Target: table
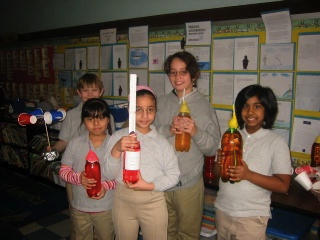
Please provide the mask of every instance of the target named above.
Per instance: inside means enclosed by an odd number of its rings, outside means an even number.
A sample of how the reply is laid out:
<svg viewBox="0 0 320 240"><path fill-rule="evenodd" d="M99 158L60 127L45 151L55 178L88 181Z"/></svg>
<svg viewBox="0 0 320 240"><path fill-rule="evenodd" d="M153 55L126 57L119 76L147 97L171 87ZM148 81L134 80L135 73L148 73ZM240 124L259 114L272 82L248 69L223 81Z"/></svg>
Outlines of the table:
<svg viewBox="0 0 320 240"><path fill-rule="evenodd" d="M272 201L271 204L272 207L280 208L286 210L291 211L313 217L317 217L320 218L320 201L309 191L307 191L294 180L294 174L291 179L291 183L287 194L276 193L272 193L271 198ZM219 189L219 178L215 178L211 180L209 179L204 179L205 187L217 190Z"/></svg>

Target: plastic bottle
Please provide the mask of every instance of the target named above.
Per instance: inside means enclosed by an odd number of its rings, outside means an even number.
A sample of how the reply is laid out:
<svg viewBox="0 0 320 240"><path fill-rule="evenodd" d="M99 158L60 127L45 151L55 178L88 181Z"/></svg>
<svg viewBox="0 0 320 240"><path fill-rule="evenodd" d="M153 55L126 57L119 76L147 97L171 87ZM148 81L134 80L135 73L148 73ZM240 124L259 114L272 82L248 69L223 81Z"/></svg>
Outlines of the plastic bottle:
<svg viewBox="0 0 320 240"><path fill-rule="evenodd" d="M213 171L213 166L215 162L214 163L215 157L216 156L205 156L204 169L204 176L205 180L209 182L215 178Z"/></svg>
<svg viewBox="0 0 320 240"><path fill-rule="evenodd" d="M221 142L221 148L224 155L223 159L221 163L221 170L220 175L223 182L227 182L234 183L234 181L229 181L229 175L227 175L227 170L229 166L234 166L241 165L242 151L242 137L240 133L237 129L238 125L234 109L234 105L233 108L233 115L231 119L229 120L228 125L229 127L227 131L223 134Z"/></svg>
<svg viewBox="0 0 320 240"><path fill-rule="evenodd" d="M123 174L123 180L127 182L133 183L133 184L137 182L139 178L140 164L140 155L141 151L140 144L134 148L133 147L131 151L125 151L124 155ZM130 135L137 136L134 134L130 133Z"/></svg>
<svg viewBox="0 0 320 240"><path fill-rule="evenodd" d="M184 152L188 152L190 148L191 141L191 137L189 133L185 132L180 133L182 134L176 134L175 137L175 147L176 151ZM189 109L187 104L183 99L182 101L178 116L181 117L187 117L191 118Z"/></svg>
<svg viewBox="0 0 320 240"><path fill-rule="evenodd" d="M101 189L101 173L99 160L96 154L91 150L90 150L87 155L86 158L85 171L87 179L88 178L94 178L97 182L96 181L96 186L91 188L92 189L87 189L87 193L90 198L94 196L97 196L97 194Z"/></svg>
<svg viewBox="0 0 320 240"><path fill-rule="evenodd" d="M320 135L318 135L315 140L312 146L311 151L311 167L319 167L320 165Z"/></svg>

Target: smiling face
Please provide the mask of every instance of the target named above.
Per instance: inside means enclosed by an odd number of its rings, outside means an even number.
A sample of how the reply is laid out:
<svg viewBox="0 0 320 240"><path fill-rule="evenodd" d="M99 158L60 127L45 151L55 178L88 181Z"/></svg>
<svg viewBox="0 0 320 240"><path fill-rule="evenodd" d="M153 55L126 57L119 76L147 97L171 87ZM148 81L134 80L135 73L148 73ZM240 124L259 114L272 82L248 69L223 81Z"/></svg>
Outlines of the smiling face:
<svg viewBox="0 0 320 240"><path fill-rule="evenodd" d="M83 102L87 101L89 99L93 98L97 98L101 97L103 93L103 89L100 88L95 85L84 85L84 87L79 90L77 90L78 94L81 98Z"/></svg>
<svg viewBox="0 0 320 240"><path fill-rule="evenodd" d="M264 121L265 115L265 107L262 105L260 100L255 96L250 98L249 98L243 106L242 108L241 115L242 118L245 123L245 127L248 133L252 134L257 131L261 128Z"/></svg>
<svg viewBox="0 0 320 240"><path fill-rule="evenodd" d="M145 94L146 95L137 96L136 101L136 128L142 133L147 133L151 130L150 126L153 122L155 118L156 112L156 104L155 99L151 95Z"/></svg>
<svg viewBox="0 0 320 240"><path fill-rule="evenodd" d="M183 97L183 93L184 89L186 94L190 93L193 89L193 85L191 76L187 69L186 63L180 59L178 58L174 58L171 63L170 67L170 71L168 75L169 79L179 98Z"/></svg>

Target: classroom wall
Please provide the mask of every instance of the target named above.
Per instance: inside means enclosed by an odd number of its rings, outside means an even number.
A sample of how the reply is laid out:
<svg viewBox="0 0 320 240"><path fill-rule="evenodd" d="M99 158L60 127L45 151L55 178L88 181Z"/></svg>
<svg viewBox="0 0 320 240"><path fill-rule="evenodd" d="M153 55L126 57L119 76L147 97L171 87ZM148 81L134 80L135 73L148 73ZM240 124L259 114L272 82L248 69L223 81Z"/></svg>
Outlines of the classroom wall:
<svg viewBox="0 0 320 240"><path fill-rule="evenodd" d="M124 0L120 1L114 0L67 0L48 1L38 0L30 0L26 1L12 0L10 1L5 1L5 4L1 4L0 25L0 34L11 33L23 34L28 33L54 29L98 23L119 20L174 13L207 9L253 4L283 1L281 0L226 0L222 1L210 0L163 0L159 1L141 0L131 1L133 0Z"/></svg>

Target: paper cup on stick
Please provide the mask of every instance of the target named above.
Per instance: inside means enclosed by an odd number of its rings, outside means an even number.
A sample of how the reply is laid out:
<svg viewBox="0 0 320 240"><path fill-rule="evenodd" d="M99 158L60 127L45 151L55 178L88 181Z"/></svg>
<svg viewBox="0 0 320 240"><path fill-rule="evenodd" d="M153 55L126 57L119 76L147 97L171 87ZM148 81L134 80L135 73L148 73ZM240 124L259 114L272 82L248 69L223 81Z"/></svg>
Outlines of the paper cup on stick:
<svg viewBox="0 0 320 240"><path fill-rule="evenodd" d="M38 108L30 112L29 113L29 114L37 117L38 118L43 118L44 114L42 109L40 108Z"/></svg>
<svg viewBox="0 0 320 240"><path fill-rule="evenodd" d="M36 116L31 115L27 113L21 113L18 117L18 123L22 126L24 126L30 124L34 124L38 121L37 120Z"/></svg>
<svg viewBox="0 0 320 240"><path fill-rule="evenodd" d="M53 110L49 112L45 112L44 115L44 120L46 124L51 124L53 122L62 121L66 117L66 113L64 109L60 108L62 109L54 110Z"/></svg>
<svg viewBox="0 0 320 240"><path fill-rule="evenodd" d="M311 190L313 184L312 183L307 173L305 172L301 172L301 173L297 175L294 179L296 181L306 190L308 191Z"/></svg>

